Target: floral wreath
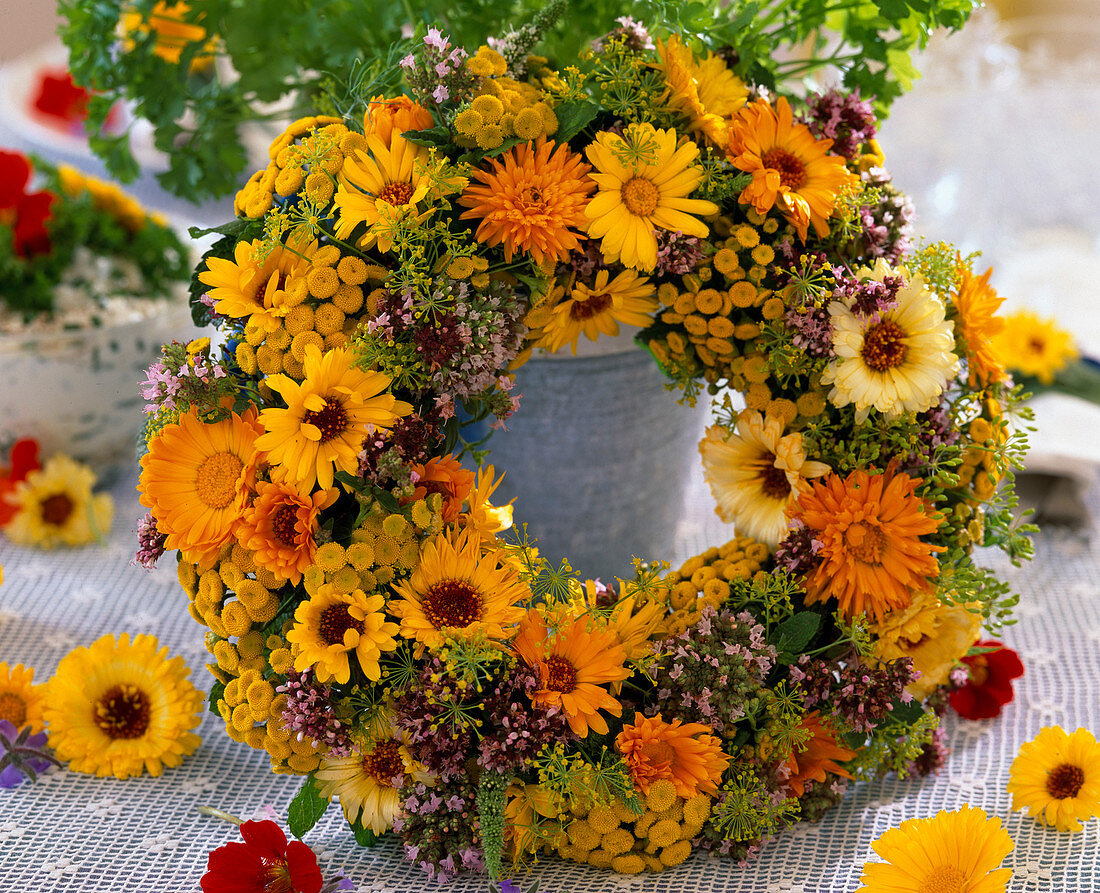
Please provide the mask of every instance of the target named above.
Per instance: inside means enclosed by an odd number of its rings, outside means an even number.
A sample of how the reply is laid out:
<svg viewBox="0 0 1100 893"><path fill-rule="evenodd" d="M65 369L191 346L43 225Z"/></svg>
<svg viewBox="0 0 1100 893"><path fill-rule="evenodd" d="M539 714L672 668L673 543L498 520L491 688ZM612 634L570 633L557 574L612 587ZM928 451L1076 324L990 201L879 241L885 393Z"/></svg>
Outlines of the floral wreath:
<svg viewBox="0 0 1100 893"><path fill-rule="evenodd" d="M977 544L1028 557L1027 530L1013 520L1012 473L1025 444L1006 424L1020 397L996 352L998 296L949 244L908 245L909 204L884 171L870 102L839 90L796 100L752 85L732 54L697 54L677 34L658 40L629 18L563 70L530 52L537 34L522 30L468 55L433 28L401 63L406 93L362 99L363 114L326 114L293 122L235 200L236 217L199 265L193 287L195 313L223 337L167 346L144 386L149 412L139 491L149 513L140 530L143 563L174 550L190 614L207 629L212 706L233 739L268 752L274 772L306 777L288 818L300 836L335 797L360 843L392 830L403 838L406 857L440 880L471 870L499 878L542 850L626 874L678 865L697 847L744 859L783 827L824 814L852 779L935 770L944 758L937 723L980 638L1005 624L1014 598L971 554ZM741 534L675 568L639 561L629 580L578 580L540 555L507 506L492 503L498 471L460 464L471 450L458 416L504 422L518 407L512 376L531 354L617 333L628 325L686 400L712 395L717 421L699 447L719 515Z"/></svg>

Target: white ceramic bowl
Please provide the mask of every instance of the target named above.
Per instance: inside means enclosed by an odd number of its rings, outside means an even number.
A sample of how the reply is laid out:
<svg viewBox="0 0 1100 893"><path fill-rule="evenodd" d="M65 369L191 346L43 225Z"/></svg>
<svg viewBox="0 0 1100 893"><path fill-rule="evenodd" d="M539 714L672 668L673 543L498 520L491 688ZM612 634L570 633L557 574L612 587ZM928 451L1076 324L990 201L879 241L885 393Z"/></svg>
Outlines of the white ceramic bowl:
<svg viewBox="0 0 1100 893"><path fill-rule="evenodd" d="M16 334L0 332L0 446L5 452L16 439L30 437L39 441L44 457L63 451L104 474L134 463L137 437L144 420L144 403L138 387L146 369L158 356L162 343L171 340L184 341L196 336L186 301L140 302L131 318L99 327L52 331L29 331Z"/></svg>

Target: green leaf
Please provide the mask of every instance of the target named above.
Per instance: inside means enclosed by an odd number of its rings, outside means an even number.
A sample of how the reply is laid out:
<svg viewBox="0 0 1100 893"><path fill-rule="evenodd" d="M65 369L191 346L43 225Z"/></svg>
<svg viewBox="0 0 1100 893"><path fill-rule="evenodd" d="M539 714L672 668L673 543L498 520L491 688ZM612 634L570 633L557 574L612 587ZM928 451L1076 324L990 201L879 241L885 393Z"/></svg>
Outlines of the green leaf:
<svg viewBox="0 0 1100 893"><path fill-rule="evenodd" d="M291 803L288 810L288 828L295 837L301 839L303 835L313 828L327 810L330 801L321 796L314 778L310 776L300 790Z"/></svg>
<svg viewBox="0 0 1100 893"><path fill-rule="evenodd" d="M903 724L909 725L917 721L926 712L919 700L914 700L907 704L896 702L891 711L891 718Z"/></svg>
<svg viewBox="0 0 1100 893"><path fill-rule="evenodd" d="M416 131L405 131L402 135L408 142L427 147L444 147L452 144L452 136L450 130L445 126L439 125L433 128Z"/></svg>
<svg viewBox="0 0 1100 893"><path fill-rule="evenodd" d="M224 697L225 684L216 680L211 687L208 697L208 708L211 713L219 717L221 716L217 704Z"/></svg>
<svg viewBox="0 0 1100 893"><path fill-rule="evenodd" d="M572 101L561 103L553 109L558 121L558 129L554 135L555 140L559 143L565 142L577 134L595 118L599 110L596 104L586 101Z"/></svg>
<svg viewBox="0 0 1100 893"><path fill-rule="evenodd" d="M809 643L819 628L821 619L820 615L810 611L803 611L784 621L775 628L773 643L777 650L794 654L800 654Z"/></svg>
<svg viewBox="0 0 1100 893"><path fill-rule="evenodd" d="M378 837L372 830L364 827L358 821L350 824L352 830L356 841L361 847L372 847L377 843Z"/></svg>

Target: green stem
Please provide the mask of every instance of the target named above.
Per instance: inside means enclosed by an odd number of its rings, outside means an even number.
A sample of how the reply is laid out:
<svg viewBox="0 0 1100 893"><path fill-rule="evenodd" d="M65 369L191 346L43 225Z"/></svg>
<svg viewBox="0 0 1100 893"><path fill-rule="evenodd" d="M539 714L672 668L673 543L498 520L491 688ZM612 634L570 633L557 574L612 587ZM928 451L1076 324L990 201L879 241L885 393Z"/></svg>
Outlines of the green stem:
<svg viewBox="0 0 1100 893"><path fill-rule="evenodd" d="M239 827L243 823L242 819L225 812L209 806L199 806L197 809L199 813L210 817L219 818L229 822Z"/></svg>

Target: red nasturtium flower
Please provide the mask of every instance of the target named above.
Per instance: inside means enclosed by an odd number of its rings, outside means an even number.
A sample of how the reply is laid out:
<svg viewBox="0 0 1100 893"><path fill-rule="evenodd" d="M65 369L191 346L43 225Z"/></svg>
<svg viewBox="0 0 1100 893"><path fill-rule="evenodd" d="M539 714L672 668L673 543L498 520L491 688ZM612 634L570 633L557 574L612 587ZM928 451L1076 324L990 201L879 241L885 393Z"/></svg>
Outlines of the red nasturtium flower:
<svg viewBox="0 0 1100 893"><path fill-rule="evenodd" d="M998 649L986 653L964 657L963 662L968 666L969 676L966 684L949 695L952 708L966 720L993 718L1000 714L1003 706L1014 699L1012 680L1023 675L1024 667L1015 651L1004 647L1003 643L995 641L980 641L976 643L977 647Z"/></svg>
<svg viewBox="0 0 1100 893"><path fill-rule="evenodd" d="M246 821L239 826L244 843L231 842L209 853L206 873L201 878L200 885L203 893L319 893L324 882L315 855L307 845L299 841L288 842L284 833L276 823L271 821Z"/></svg>
<svg viewBox="0 0 1100 893"><path fill-rule="evenodd" d="M56 198L55 194L45 191L28 194L25 190L30 180L32 169L28 160L24 155L0 150L0 222L11 226L14 236L14 247L17 254L26 257L50 252L49 236L45 225L50 216L52 205Z"/></svg>
<svg viewBox="0 0 1100 893"><path fill-rule="evenodd" d="M61 122L66 125L83 122L86 117L89 95L87 91L74 83L70 72L61 69L53 71L44 71L40 74L37 94L33 102L34 109L43 115Z"/></svg>
<svg viewBox="0 0 1100 893"><path fill-rule="evenodd" d="M5 496L16 489L16 485L25 479L29 473L40 469L41 465L38 459L39 446L35 440L23 439L16 442L11 449L8 467L0 467L0 527L7 525L18 511L17 507L6 501Z"/></svg>

